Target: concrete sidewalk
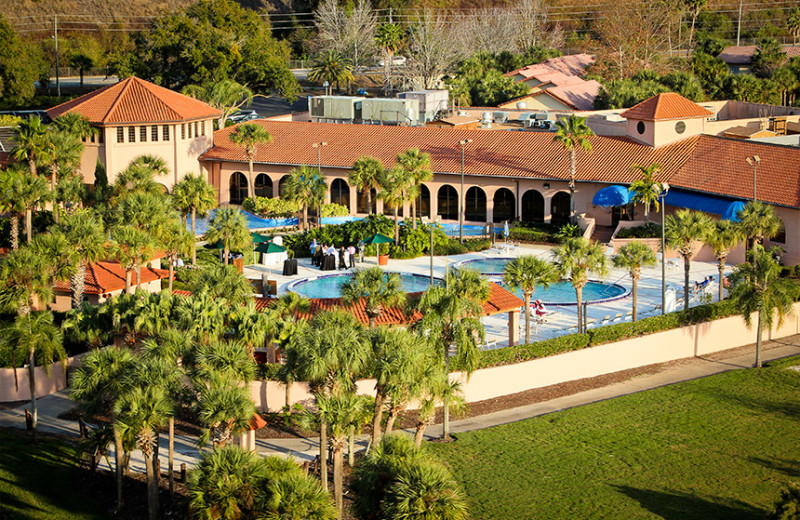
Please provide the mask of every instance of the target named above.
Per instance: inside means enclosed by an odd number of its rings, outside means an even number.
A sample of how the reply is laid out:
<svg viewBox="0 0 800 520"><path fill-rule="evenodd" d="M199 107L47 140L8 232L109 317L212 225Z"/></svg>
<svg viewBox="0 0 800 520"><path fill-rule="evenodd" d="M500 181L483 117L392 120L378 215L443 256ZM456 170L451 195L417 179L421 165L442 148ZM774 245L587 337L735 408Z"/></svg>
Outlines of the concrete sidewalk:
<svg viewBox="0 0 800 520"><path fill-rule="evenodd" d="M752 368L754 360L754 347L746 349L744 355L739 349L730 357L717 354L716 359L700 358L689 358L674 366L670 366L654 374L641 376L607 386L589 390L545 401L451 422L451 433L455 434L488 428L544 415L562 410L733 370ZM37 401L39 412L39 431L44 432L78 437L79 433L77 421L59 419L58 415L74 407L75 403L70 400L66 391L41 398ZM283 438L279 439L256 439L256 446L259 454L289 456L300 460L312 460L319 451L319 438ZM764 362L800 354L800 334L779 341L765 342L762 357ZM175 467L179 469L181 462L193 467L200 455L194 437L178 435L175 439ZM0 427L25 428L24 409L30 404L26 403L17 408L0 411ZM163 470L167 469L167 437L160 436L161 463ZM134 471L144 471L141 455L137 450L132 457L131 465ZM441 425L437 424L426 429L426 439L441 437ZM368 437L363 434L357 443L360 448L366 447Z"/></svg>

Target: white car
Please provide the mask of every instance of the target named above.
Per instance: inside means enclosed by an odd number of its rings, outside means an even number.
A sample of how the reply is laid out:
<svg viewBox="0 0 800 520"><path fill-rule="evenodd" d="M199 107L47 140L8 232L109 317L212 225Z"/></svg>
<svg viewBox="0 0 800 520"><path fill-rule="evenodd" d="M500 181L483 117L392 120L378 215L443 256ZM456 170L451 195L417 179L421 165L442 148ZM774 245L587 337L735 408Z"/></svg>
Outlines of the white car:
<svg viewBox="0 0 800 520"><path fill-rule="evenodd" d="M396 66L403 66L407 63L407 58L404 56L393 56L391 60L391 65ZM385 61L386 60L382 59L379 62L379 66L383 67L384 65L385 67Z"/></svg>

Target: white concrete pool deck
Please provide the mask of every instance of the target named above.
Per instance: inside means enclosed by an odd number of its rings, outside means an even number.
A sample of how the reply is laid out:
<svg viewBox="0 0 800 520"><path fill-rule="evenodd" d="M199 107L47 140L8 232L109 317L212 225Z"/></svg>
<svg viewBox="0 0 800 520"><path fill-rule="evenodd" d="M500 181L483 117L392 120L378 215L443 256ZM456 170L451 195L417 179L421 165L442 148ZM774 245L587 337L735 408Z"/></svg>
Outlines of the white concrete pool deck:
<svg viewBox="0 0 800 520"><path fill-rule="evenodd" d="M256 280L266 273L270 280L277 280L279 295L285 293L289 284L295 281L335 273L330 271L322 272L317 267L312 267L310 258L299 258L298 263L298 274L294 276L283 276L281 264L270 267L259 265L249 265L245 267L245 276ZM435 278L443 276L447 267L463 260L534 255L550 258L552 247L537 245L522 245L499 254L482 252L444 257L434 257L433 268ZM531 340L536 341L574 332L577 319L576 306L550 306L547 322L531 329ZM655 307L661 304L661 266L659 262L655 267L642 269L642 277L638 285L638 313L640 318L662 312ZM631 318L625 314L631 311L632 300L630 294L622 299L604 303L590 304L587 309L590 327L616 323ZM505 313L483 318L488 348L500 348L508 345L508 317ZM430 257L420 257L415 259L401 260L390 259L384 269L388 271L430 275ZM666 286L675 288L678 296L683 294L683 262L667 261ZM690 268L690 280L701 282L706 276L718 274L716 263L692 262ZM630 293L631 283L627 270L611 268L603 281L623 285ZM375 256L365 258L364 264L357 264L357 267L378 265ZM717 291L715 283L708 292L713 302L717 300ZM520 339L524 340L524 315L520 320ZM691 304L696 305L702 302L697 297ZM615 320L618 313L622 315Z"/></svg>

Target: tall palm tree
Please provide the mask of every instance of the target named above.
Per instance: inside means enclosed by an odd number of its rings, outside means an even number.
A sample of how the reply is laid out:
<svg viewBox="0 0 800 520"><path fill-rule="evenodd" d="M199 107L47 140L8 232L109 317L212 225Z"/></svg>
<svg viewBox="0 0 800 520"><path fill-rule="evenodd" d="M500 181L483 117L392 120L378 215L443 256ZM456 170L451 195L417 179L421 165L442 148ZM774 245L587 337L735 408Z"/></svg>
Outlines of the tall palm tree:
<svg viewBox="0 0 800 520"><path fill-rule="evenodd" d="M386 273L378 266L369 268L356 270L354 274L344 282L341 288L342 301L347 305L353 305L363 301L366 313L369 319L369 327L374 328L376 319L387 309L399 306L405 302L405 292L401 283L399 273Z"/></svg>
<svg viewBox="0 0 800 520"><path fill-rule="evenodd" d="M665 236L667 245L674 248L683 259L684 263L684 309L688 309L689 305L690 270L690 261L697 249L697 243L705 240L714 229L713 221L704 213L683 209L666 219Z"/></svg>
<svg viewBox="0 0 800 520"><path fill-rule="evenodd" d="M380 178L385 168L378 158L367 156L363 156L354 162L353 166L348 175L348 180L349 184L364 192L367 198L367 213L372 214L372 190L380 187Z"/></svg>
<svg viewBox="0 0 800 520"><path fill-rule="evenodd" d="M582 321L582 294L583 288L588 283L590 274L595 274L602 277L608 273L608 261L602 246L596 242L581 237L569 239L553 251L558 269L562 276L569 277L576 292L576 296L578 315L578 332L585 332L585 325Z"/></svg>
<svg viewBox="0 0 800 520"><path fill-rule="evenodd" d="M421 447L426 428L433 423L436 415L436 407L440 404L447 407L447 413L460 414L467 406L463 393L462 384L458 381L451 381L447 372L438 367L439 369L428 370L424 380L422 381L417 422L414 438L414 444L417 448Z"/></svg>
<svg viewBox="0 0 800 520"><path fill-rule="evenodd" d="M230 250L236 250L243 251L252 244L252 238L250 234L244 214L238 209L234 208L222 208L215 212L212 218L208 229L205 235L205 240L212 244L221 242L223 246L223 261L227 265Z"/></svg>
<svg viewBox="0 0 800 520"><path fill-rule="evenodd" d="M0 171L0 210L9 214L10 224L11 246L12 250L16 251L19 247L19 227L20 215L24 214L26 207L20 195L24 190L24 186L23 177L28 174L18 167L10 167Z"/></svg>
<svg viewBox="0 0 800 520"><path fill-rule="evenodd" d="M756 312L757 318L756 358L755 367L762 367L761 358L762 330L766 328L771 329L777 317L777 325L782 324L784 318L791 313L792 306L798 294L798 287L795 281L780 277L781 267L776 258L776 251L765 251L760 245L753 250L751 261L737 266L731 276L731 288L729 298L737 309L743 311L743 317L748 328L752 326L752 314Z"/></svg>
<svg viewBox="0 0 800 520"><path fill-rule="evenodd" d="M589 138L595 135L586 123L586 118L573 115L566 119L559 119L556 124L557 130L553 140L561 144L565 150L569 151L570 167L569 178L570 200L570 221L574 223L575 217L575 203L574 199L576 188L576 153L578 146L588 152L592 152L592 146Z"/></svg>
<svg viewBox="0 0 800 520"><path fill-rule="evenodd" d="M116 207L117 219L119 223L145 231L154 242L160 242L165 234L165 229L172 219L178 220L178 216L174 211L166 198L162 195L156 195L149 193L131 193Z"/></svg>
<svg viewBox="0 0 800 520"><path fill-rule="evenodd" d="M231 442L234 433L244 431L247 427L256 410L247 386L211 371L207 371L205 379L194 386L197 392L196 415L205 429L198 440L198 445L202 446L210 440L215 448L222 447Z"/></svg>
<svg viewBox="0 0 800 520"><path fill-rule="evenodd" d="M174 186L172 196L173 205L182 215L191 217L191 228L192 236L196 237L196 216L202 217L207 215L209 211L217 205L215 189L201 175L187 174L183 179ZM191 251L192 259L192 264L196 264L196 244L193 243Z"/></svg>
<svg viewBox="0 0 800 520"><path fill-rule="evenodd" d="M101 221L91 210L82 209L64 217L59 224L58 228L77 253L80 259L80 264L71 280L72 294L72 309L79 308L83 300L86 270L89 263L98 261L104 255L106 239Z"/></svg>
<svg viewBox="0 0 800 520"><path fill-rule="evenodd" d="M32 218L33 212L39 205L49 201L52 195L46 179L40 176L27 176L21 176L16 178L17 183L13 190L12 194L16 197L21 205L24 206L25 214L26 237L29 244L32 240L33 228Z"/></svg>
<svg viewBox="0 0 800 520"><path fill-rule="evenodd" d="M439 359L444 363L445 369L449 371L450 351L454 349L459 368L471 374L477 364L479 350L478 345L484 341L485 333L480 318L483 312L482 304L488 297L490 292L488 281L475 270L468 269L450 270L445 275L445 286L431 286L422 294L417 307L424 317L414 326L437 351ZM443 439L449 440L449 406L445 402L443 422Z"/></svg>
<svg viewBox="0 0 800 520"><path fill-rule="evenodd" d="M168 290L171 295L173 288L174 269L179 257L192 251L195 245L195 238L186 228L182 221L177 219L170 219L161 237L160 244L162 246L168 261L168 269L169 273L168 284Z"/></svg>
<svg viewBox="0 0 800 520"><path fill-rule="evenodd" d="M45 135L45 153L41 157L47 160L50 174L50 189L55 191L59 178L60 171L70 171L76 169L80 164L80 159L84 148L81 137L65 131L50 129Z"/></svg>
<svg viewBox="0 0 800 520"><path fill-rule="evenodd" d="M248 105L252 102L254 95L251 89L244 85L242 85L231 79L226 78L221 80L209 82L202 85L188 85L181 90L183 94L199 99L207 103L222 112L218 120L217 128L221 129L225 128L225 122L228 117L240 109L243 105Z"/></svg>
<svg viewBox="0 0 800 520"><path fill-rule="evenodd" d="M136 333L143 334L149 336L158 336L164 331L170 328L175 301L171 293L163 291L158 293L144 294L139 301L133 316L133 328Z"/></svg>
<svg viewBox="0 0 800 520"><path fill-rule="evenodd" d="M637 306L638 282L641 277L641 271L642 267L647 267L654 266L657 261L655 254L651 248L642 242L632 242L620 248L618 252L613 258L615 267L627 269L632 282L632 320L637 322Z"/></svg>
<svg viewBox="0 0 800 520"><path fill-rule="evenodd" d="M5 256L0 263L0 308L7 312L15 312L19 315L28 314L37 303L45 304L51 301L53 296L50 261L29 247L24 247Z"/></svg>
<svg viewBox="0 0 800 520"><path fill-rule="evenodd" d="M175 316L179 327L196 341L202 343L208 343L214 339L219 338L225 330L227 309L227 300L215 298L207 293L203 292L198 294L193 294L191 298L178 297L175 309Z"/></svg>
<svg viewBox="0 0 800 520"><path fill-rule="evenodd" d="M398 167L402 169L411 182L408 188L408 195L411 201L412 221L414 230L417 226L417 220L416 201L420 193L422 183L432 180L433 176L430 155L426 152L421 152L419 148L412 148L402 153L397 156Z"/></svg>
<svg viewBox="0 0 800 520"><path fill-rule="evenodd" d="M139 156L130 163L128 167L118 174L113 186L113 193L111 201L115 205L133 193L149 193L157 196L163 194L162 188L155 182L154 177L157 175L162 175L166 173L166 166L162 159L151 156Z"/></svg>
<svg viewBox="0 0 800 520"><path fill-rule="evenodd" d="M634 165L634 169L638 169L641 174L640 178L632 183L628 190L634 193L633 201L644 204L644 213L646 221L649 222L649 211L652 204L657 212L660 208L659 201L664 190L662 183L656 181L654 177L660 172L660 165L654 164L647 167L639 165Z"/></svg>
<svg viewBox="0 0 800 520"><path fill-rule="evenodd" d="M410 184L410 180L403 169L399 168L394 168L384 171L379 180L381 190L377 193L377 197L383 200L385 205L392 208L394 220L394 230L395 246L399 245L399 233L398 208L402 208L406 198L406 190Z"/></svg>
<svg viewBox="0 0 800 520"><path fill-rule="evenodd" d="M552 263L532 255L527 255L515 259L506 265L504 269L504 282L508 286L522 291L525 305L526 328L525 343L530 343L530 300L537 287L547 288L552 283L558 280L558 272Z"/></svg>
<svg viewBox="0 0 800 520"><path fill-rule="evenodd" d="M193 292L197 293L206 292L211 296L215 298L226 299L232 306L242 306L252 302L254 293L252 283L244 276L231 266L219 264L205 269L199 275L193 287Z"/></svg>
<svg viewBox="0 0 800 520"><path fill-rule="evenodd" d="M318 56L308 74L308 80L322 82L326 81L331 85L336 84L337 92L340 90L340 82L346 82L348 83L354 81L352 61L333 50L330 50Z"/></svg>
<svg viewBox="0 0 800 520"><path fill-rule="evenodd" d="M89 119L75 112L67 112L53 120L53 127L57 130L71 134L81 140L85 138L90 137L99 133L99 128L91 126Z"/></svg>
<svg viewBox="0 0 800 520"><path fill-rule="evenodd" d="M230 142L245 147L245 153L248 159L249 172L248 183L248 192L250 197L254 197L253 172L253 164L257 150L259 145L271 143L273 139L271 134L261 126L255 123L244 123L237 126L234 131L230 133Z"/></svg>
<svg viewBox="0 0 800 520"><path fill-rule="evenodd" d="M256 365L245 343L240 341L222 340L217 340L208 343L197 345L187 363L190 369L190 374L196 379L200 381L218 376L226 380L247 383L253 381L256 376Z"/></svg>
<svg viewBox="0 0 800 520"><path fill-rule="evenodd" d="M5 351L13 366L16 380L16 370L20 362L27 362L29 388L31 401L32 429L35 436L38 423L38 416L36 400L36 361L38 360L49 377L52 363L59 360L66 371L66 353L63 347L63 338L60 329L54 324L52 312L46 311L18 315L14 322L4 327L3 332L0 336L0 350Z"/></svg>
<svg viewBox="0 0 800 520"><path fill-rule="evenodd" d="M288 200L296 202L303 208L302 211L303 220L302 229L305 230L309 229L308 216L308 209L316 207L318 210L318 215L327 190L327 185L325 181L325 176L317 169L302 164L300 167L294 168L290 171L290 175L286 182L284 196Z"/></svg>
<svg viewBox="0 0 800 520"><path fill-rule="evenodd" d="M752 201L747 203L743 209L738 214L740 228L748 242L747 247L748 251L754 250L756 246L766 238L772 238L779 230L782 223L775 213L773 207L758 201Z"/></svg>
<svg viewBox="0 0 800 520"><path fill-rule="evenodd" d="M30 117L19 122L13 131L15 145L11 152L11 156L18 161L23 162L27 162L31 178L37 176L37 166L40 156L46 155L47 145L45 138L47 130L47 125L43 123L39 117Z"/></svg>
<svg viewBox="0 0 800 520"><path fill-rule="evenodd" d="M403 40L404 32L400 25L392 23L387 23L378 27L375 38L377 43L383 52L384 66L384 94L388 96L392 87L390 74L392 58L397 51Z"/></svg>
<svg viewBox="0 0 800 520"><path fill-rule="evenodd" d="M792 36L794 45L797 45L800 40L800 7L795 7L789 14L786 18L786 27L789 32Z"/></svg>
<svg viewBox="0 0 800 520"><path fill-rule="evenodd" d="M719 300L722 301L724 294L724 271L727 258L733 248L734 249L742 239L742 231L740 226L736 223L726 220L716 222L715 229L710 232L705 239L705 243L713 248L718 265Z"/></svg>
<svg viewBox="0 0 800 520"><path fill-rule="evenodd" d="M113 254L117 257L126 274L125 285L125 291L128 295L133 293L132 275L133 271L137 271L136 287L141 284L141 265L151 260L155 252L155 245L152 238L147 232L129 225L121 225L113 229L111 234Z"/></svg>
<svg viewBox="0 0 800 520"><path fill-rule="evenodd" d="M57 281L66 281L71 279L76 273L80 262L80 258L77 252L72 245L63 234L56 230L52 232L40 235L36 237L29 247L39 256L47 259L47 268L46 273L48 277L50 285L54 285Z"/></svg>
<svg viewBox="0 0 800 520"><path fill-rule="evenodd" d="M256 309L255 303L252 299L246 304L241 306L232 313L231 322L234 337L246 345L248 351L252 357L256 347L262 347L266 345L268 337L273 336L277 333L278 319L270 312L263 312Z"/></svg>

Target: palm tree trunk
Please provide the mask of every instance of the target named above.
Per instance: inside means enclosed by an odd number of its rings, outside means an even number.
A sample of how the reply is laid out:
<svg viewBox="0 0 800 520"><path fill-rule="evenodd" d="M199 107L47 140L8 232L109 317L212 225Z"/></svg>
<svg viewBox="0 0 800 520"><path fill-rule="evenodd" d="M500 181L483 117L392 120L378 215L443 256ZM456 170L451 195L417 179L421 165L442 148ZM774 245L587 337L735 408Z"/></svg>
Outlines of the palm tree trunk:
<svg viewBox="0 0 800 520"><path fill-rule="evenodd" d="M368 317L368 325L370 329L373 329L375 326L375 315L374 317L371 313Z"/></svg>
<svg viewBox="0 0 800 520"><path fill-rule="evenodd" d="M115 462L116 490L117 500L115 510L121 513L123 502L123 474L124 470L123 455L123 447L121 435L119 429L116 425L112 425L113 430L115 451Z"/></svg>
<svg viewBox="0 0 800 520"><path fill-rule="evenodd" d="M762 319L761 312L759 310L757 320L757 328L756 349L756 353L755 366L758 368L762 368L761 355L762 333Z"/></svg>
<svg viewBox="0 0 800 520"><path fill-rule="evenodd" d="M356 428L354 424L349 427L348 452L348 463L352 468L355 464L355 442Z"/></svg>
<svg viewBox="0 0 800 520"><path fill-rule="evenodd" d="M724 271L726 258L721 256L718 260L718 270L719 274L718 278L719 292L719 301L722 301L724 297Z"/></svg>
<svg viewBox="0 0 800 520"><path fill-rule="evenodd" d="M197 261L196 256L196 208L193 207L191 213L191 227L193 236L195 239L192 243L192 264L195 265Z"/></svg>
<svg viewBox="0 0 800 520"><path fill-rule="evenodd" d="M450 427L449 408L449 400L446 394L443 400L443 430L442 439L446 441L450 441L450 436L449 431ZM445 372L449 378L449 343L445 355Z"/></svg>
<svg viewBox="0 0 800 520"><path fill-rule="evenodd" d="M82 259L76 272L71 279L72 291L72 309L78 308L81 305L83 298L85 286L85 272L87 265L86 260Z"/></svg>
<svg viewBox="0 0 800 520"><path fill-rule="evenodd" d="M424 437L424 432L427 426L427 423L420 421L417 425L415 435L414 444L416 448L420 448L422 441Z"/></svg>
<svg viewBox="0 0 800 520"><path fill-rule="evenodd" d="M303 222L301 230L305 231L309 229L308 222L308 206L304 204L303 209Z"/></svg>
<svg viewBox="0 0 800 520"><path fill-rule="evenodd" d="M689 295L690 273L690 260L688 255L684 255L684 310L689 309Z"/></svg>
<svg viewBox="0 0 800 520"><path fill-rule="evenodd" d="M132 270L130 269L126 269L125 289L125 293L128 294L132 294L132 280L131 282L132 274Z"/></svg>
<svg viewBox="0 0 800 520"><path fill-rule="evenodd" d="M29 357L28 361L29 367L28 366L29 374L29 388L31 399L32 429L34 440L38 423L38 414L36 402L36 393L35 389L36 385L35 380L35 364L34 351L32 348L29 353Z"/></svg>
<svg viewBox="0 0 800 520"><path fill-rule="evenodd" d="M416 198L412 198L411 201L412 224L414 230L418 229L417 228L417 223L416 202Z"/></svg>
<svg viewBox="0 0 800 520"><path fill-rule="evenodd" d="M523 292L523 296L525 313L525 326L526 330L525 337L525 343L528 344L530 343L530 304L531 294L527 292Z"/></svg>
<svg viewBox="0 0 800 520"><path fill-rule="evenodd" d="M254 197L253 174L253 162L252 158L249 158L249 168L248 191L248 197Z"/></svg>
<svg viewBox="0 0 800 520"><path fill-rule="evenodd" d="M371 193L371 187L368 186L366 190L367 198L367 204L368 214L372 214Z"/></svg>
<svg viewBox="0 0 800 520"><path fill-rule="evenodd" d="M168 272L169 270L168 288L169 294L172 294L173 290L174 267L174 263L175 259L173 257L169 257L169 263Z"/></svg>
<svg viewBox="0 0 800 520"><path fill-rule="evenodd" d="M223 256L224 265L228 265L229 263L229 250L227 246L228 245L226 245L223 250Z"/></svg>
<svg viewBox="0 0 800 520"><path fill-rule="evenodd" d="M384 394L381 388L376 391L376 393L372 425L372 444L377 445L380 440L381 434L381 426L384 401Z"/></svg>
<svg viewBox="0 0 800 520"><path fill-rule="evenodd" d="M327 424L323 420L320 424L320 477L323 486L327 491L328 487L328 447Z"/></svg>
<svg viewBox="0 0 800 520"><path fill-rule="evenodd" d="M293 382L289 381L287 381L285 387L285 405L288 411L290 409L291 405L291 389Z"/></svg>
<svg viewBox="0 0 800 520"><path fill-rule="evenodd" d="M398 209L396 204L393 209L394 223L394 230L395 246L399 246L399 232L398 213Z"/></svg>
<svg viewBox="0 0 800 520"><path fill-rule="evenodd" d="M569 216L570 223L574 224L575 216L575 192L576 164L576 154L574 144L570 150L570 179L569 183L570 195L570 218Z"/></svg>
<svg viewBox="0 0 800 520"><path fill-rule="evenodd" d="M635 322L637 321L637 304L638 284L638 280L636 277L632 277L632 321Z"/></svg>
<svg viewBox="0 0 800 520"><path fill-rule="evenodd" d="M32 239L32 208L28 207L30 208L26 208L25 214L26 224L26 231L27 243L30 244Z"/></svg>
<svg viewBox="0 0 800 520"><path fill-rule="evenodd" d="M168 482L170 495L173 496L174 494L174 418L170 416L169 421L169 435L168 468Z"/></svg>
<svg viewBox="0 0 800 520"><path fill-rule="evenodd" d="M150 453L143 453L146 471L147 489L148 513L148 520L157 520L157 490L155 484L155 476L153 459Z"/></svg>
<svg viewBox="0 0 800 520"><path fill-rule="evenodd" d="M578 321L577 324L577 332L580 333L584 332L583 327L585 326L582 322L582 287L578 286L579 287L575 287L576 295Z"/></svg>
<svg viewBox="0 0 800 520"><path fill-rule="evenodd" d="M344 442L337 438L333 438L333 474L334 496L339 519L341 518L343 507L343 446Z"/></svg>
<svg viewBox="0 0 800 520"><path fill-rule="evenodd" d="M136 268L136 273L137 277L136 288L140 288L142 282L141 273L141 265L137 263Z"/></svg>
<svg viewBox="0 0 800 520"><path fill-rule="evenodd" d="M14 212L11 217L11 240L12 250L16 251L19 247L19 218L18 213Z"/></svg>
<svg viewBox="0 0 800 520"><path fill-rule="evenodd" d="M393 427L398 415L399 415L400 409L399 407L392 406L390 409L385 430L385 435L390 435L393 431Z"/></svg>

